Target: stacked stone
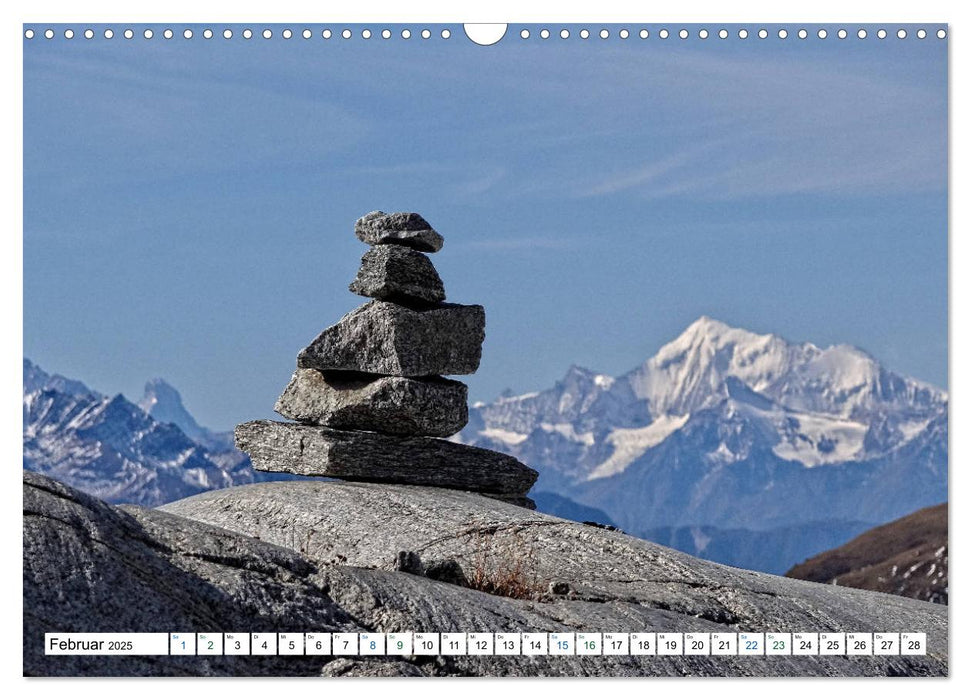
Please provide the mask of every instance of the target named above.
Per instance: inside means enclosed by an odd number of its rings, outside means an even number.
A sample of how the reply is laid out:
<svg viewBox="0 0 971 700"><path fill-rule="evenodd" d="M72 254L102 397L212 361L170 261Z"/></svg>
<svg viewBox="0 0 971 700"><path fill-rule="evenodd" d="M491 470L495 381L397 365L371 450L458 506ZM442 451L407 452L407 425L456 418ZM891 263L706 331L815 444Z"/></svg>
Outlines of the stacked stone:
<svg viewBox="0 0 971 700"><path fill-rule="evenodd" d="M360 218L354 227L357 238L371 246L362 259L360 269L349 290L372 299L320 333L297 357L297 369L276 403L275 412L296 422L254 421L236 426L236 446L248 453L256 470L364 481L410 484L468 490L533 507L526 495L538 473L508 455L440 439L458 433L468 422L467 386L444 376L475 373L480 362L485 323L483 306L445 303L444 285L427 254L441 250L444 238L416 213L386 213L375 211Z"/></svg>

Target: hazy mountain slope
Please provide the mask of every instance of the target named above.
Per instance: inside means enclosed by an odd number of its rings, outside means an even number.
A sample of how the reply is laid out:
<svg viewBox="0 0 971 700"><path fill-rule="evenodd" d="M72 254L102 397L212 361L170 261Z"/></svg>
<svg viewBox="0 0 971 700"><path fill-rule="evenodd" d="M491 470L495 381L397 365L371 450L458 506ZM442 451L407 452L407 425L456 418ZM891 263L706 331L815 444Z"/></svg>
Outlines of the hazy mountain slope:
<svg viewBox="0 0 971 700"><path fill-rule="evenodd" d="M529 494L536 505L536 511L583 523L592 523L612 527L616 527L606 513L599 509L579 504L559 494L533 491Z"/></svg>
<svg viewBox="0 0 971 700"><path fill-rule="evenodd" d="M869 530L843 545L817 555L794 567L786 573L788 577L897 594L944 604L948 603L948 507L946 503L921 510L889 523Z"/></svg>
<svg viewBox="0 0 971 700"><path fill-rule="evenodd" d="M157 421L175 424L192 440L205 446L212 452L223 452L233 450L233 436L231 431L221 432L212 431L199 425L183 404L181 396L177 390L160 377L146 382L143 398L138 402L139 407Z"/></svg>
<svg viewBox="0 0 971 700"><path fill-rule="evenodd" d="M723 529L708 525L648 528L639 534L643 538L698 557L773 574L784 575L794 561L802 561L816 552L834 547L870 528L872 524L859 522L820 521L779 527L767 530Z"/></svg>

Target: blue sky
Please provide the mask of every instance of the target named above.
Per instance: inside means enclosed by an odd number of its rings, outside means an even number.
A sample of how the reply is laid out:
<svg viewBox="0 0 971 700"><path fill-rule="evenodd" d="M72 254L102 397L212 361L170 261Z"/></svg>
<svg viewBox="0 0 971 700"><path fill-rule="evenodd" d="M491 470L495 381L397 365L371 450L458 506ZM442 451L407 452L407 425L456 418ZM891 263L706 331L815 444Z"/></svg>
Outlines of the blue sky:
<svg viewBox="0 0 971 700"><path fill-rule="evenodd" d="M480 371L467 380L472 399L488 400L507 387L523 392L548 386L574 363L616 375L636 366L703 313L749 329L825 345L844 342L863 347L892 369L940 385L947 384L947 42L934 39L806 39L726 39L660 39L651 25L650 39L539 39L519 40L517 25L496 47L476 47L453 28L452 39L320 39L251 39L181 39L113 39L24 41L24 353L47 369L80 378L99 390L137 397L146 378L161 375L177 386L200 422L218 428L269 414L305 343L363 300L346 291L365 249L353 236L353 220L371 209L420 211L445 237L445 248L433 256L451 301L485 305L488 334Z"/></svg>

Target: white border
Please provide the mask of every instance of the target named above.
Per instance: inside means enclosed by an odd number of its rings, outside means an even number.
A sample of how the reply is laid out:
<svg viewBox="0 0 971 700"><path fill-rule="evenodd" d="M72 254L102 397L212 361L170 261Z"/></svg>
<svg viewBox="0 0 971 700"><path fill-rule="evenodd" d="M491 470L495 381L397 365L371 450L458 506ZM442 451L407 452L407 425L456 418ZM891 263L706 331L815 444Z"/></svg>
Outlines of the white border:
<svg viewBox="0 0 971 700"><path fill-rule="evenodd" d="M544 22L548 23L683 22L848 23L949 22L951 101L951 124L967 123L966 94L956 76L965 76L967 61L960 36L967 31L961 3L936 1L867 3L830 0L796 3L697 0L691 4L599 1L583 8L563 3L526 3L521 0L495 0L472 7L453 2L410 0L407 4L385 0L349 3L225 2L206 4L185 0L153 4L95 0L83 3L49 0L42 4L4 5L3 31L4 95L22 96L22 23L78 21L95 24L124 20L134 23L177 19L182 22L311 22ZM5 396L0 417L7 475L11 485L21 459L21 408L13 403L22 378L22 132L21 111L5 109L4 186L7 231L2 243L3 325L6 335L0 379L0 395ZM897 679L882 680L880 688L864 688L865 681L848 679L827 682L775 680L709 680L705 683L732 683L730 692L755 697L780 694L814 696L836 690L856 694L878 692L884 697L912 697L914 693L952 694L958 686L953 680L968 675L959 662L968 646L962 639L965 604L952 588L968 568L962 565L963 540L952 536L950 545L951 615L951 679L931 687ZM966 149L960 131L950 133L951 157L951 249L950 326L949 350L952 358L969 357L967 337L968 251L961 225L967 205L963 192ZM211 680L187 680L174 687L161 682L122 679L71 681L34 680L14 688L35 698L66 697L73 693L136 694L146 698L217 691ZM964 489L968 434L963 406L968 389L967 366L956 362L950 369L951 416L950 485L952 497ZM9 559L3 589L4 601L22 601L20 578L13 557L22 550L20 488L4 488L4 551ZM462 683L461 693L493 698L498 693L563 693L572 691L571 679L503 681L477 680ZM426 697L452 696L459 688L442 680L401 687L399 681L357 680L351 684L332 681L315 692L340 693L379 692L399 692L408 687ZM589 695L605 691L617 696L672 691L673 679L597 679L575 689ZM244 698L276 691L308 693L309 685L294 679L249 681L236 678L217 690ZM9 619L3 641L3 666L7 679L22 675L21 630ZM951 508L951 532L958 533L967 518L959 508ZM693 686L695 691L712 692L714 687Z"/></svg>

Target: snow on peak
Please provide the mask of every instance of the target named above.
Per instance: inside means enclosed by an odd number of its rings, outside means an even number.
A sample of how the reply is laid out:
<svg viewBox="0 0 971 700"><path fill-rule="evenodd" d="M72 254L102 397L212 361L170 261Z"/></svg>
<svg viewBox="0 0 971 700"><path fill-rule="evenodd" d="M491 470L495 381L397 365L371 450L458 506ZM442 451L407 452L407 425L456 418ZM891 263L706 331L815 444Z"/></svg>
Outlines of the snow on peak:
<svg viewBox="0 0 971 700"><path fill-rule="evenodd" d="M190 438L197 441L206 439L206 430L200 426L184 407L181 396L177 390L161 378L155 378L146 383L143 397L138 404L141 409L158 421L175 424Z"/></svg>
<svg viewBox="0 0 971 700"><path fill-rule="evenodd" d="M605 389L610 389L615 381L615 379L609 375L599 374L593 377L594 384L599 387Z"/></svg>
<svg viewBox="0 0 971 700"><path fill-rule="evenodd" d="M25 401L28 395L47 390L52 390L76 396L84 396L89 395L98 396L100 395L79 381L67 378L57 374L52 375L47 373L28 359L23 358L23 386Z"/></svg>
<svg viewBox="0 0 971 700"><path fill-rule="evenodd" d="M786 408L837 415L846 417L881 407L918 404L928 406L947 400L942 392L922 383L887 372L866 352L846 344L822 349L810 343L792 343L775 334L759 334L732 326L703 315L628 377L635 394L648 402L654 415L684 415L707 407L730 396L730 378L742 383L750 390Z"/></svg>

